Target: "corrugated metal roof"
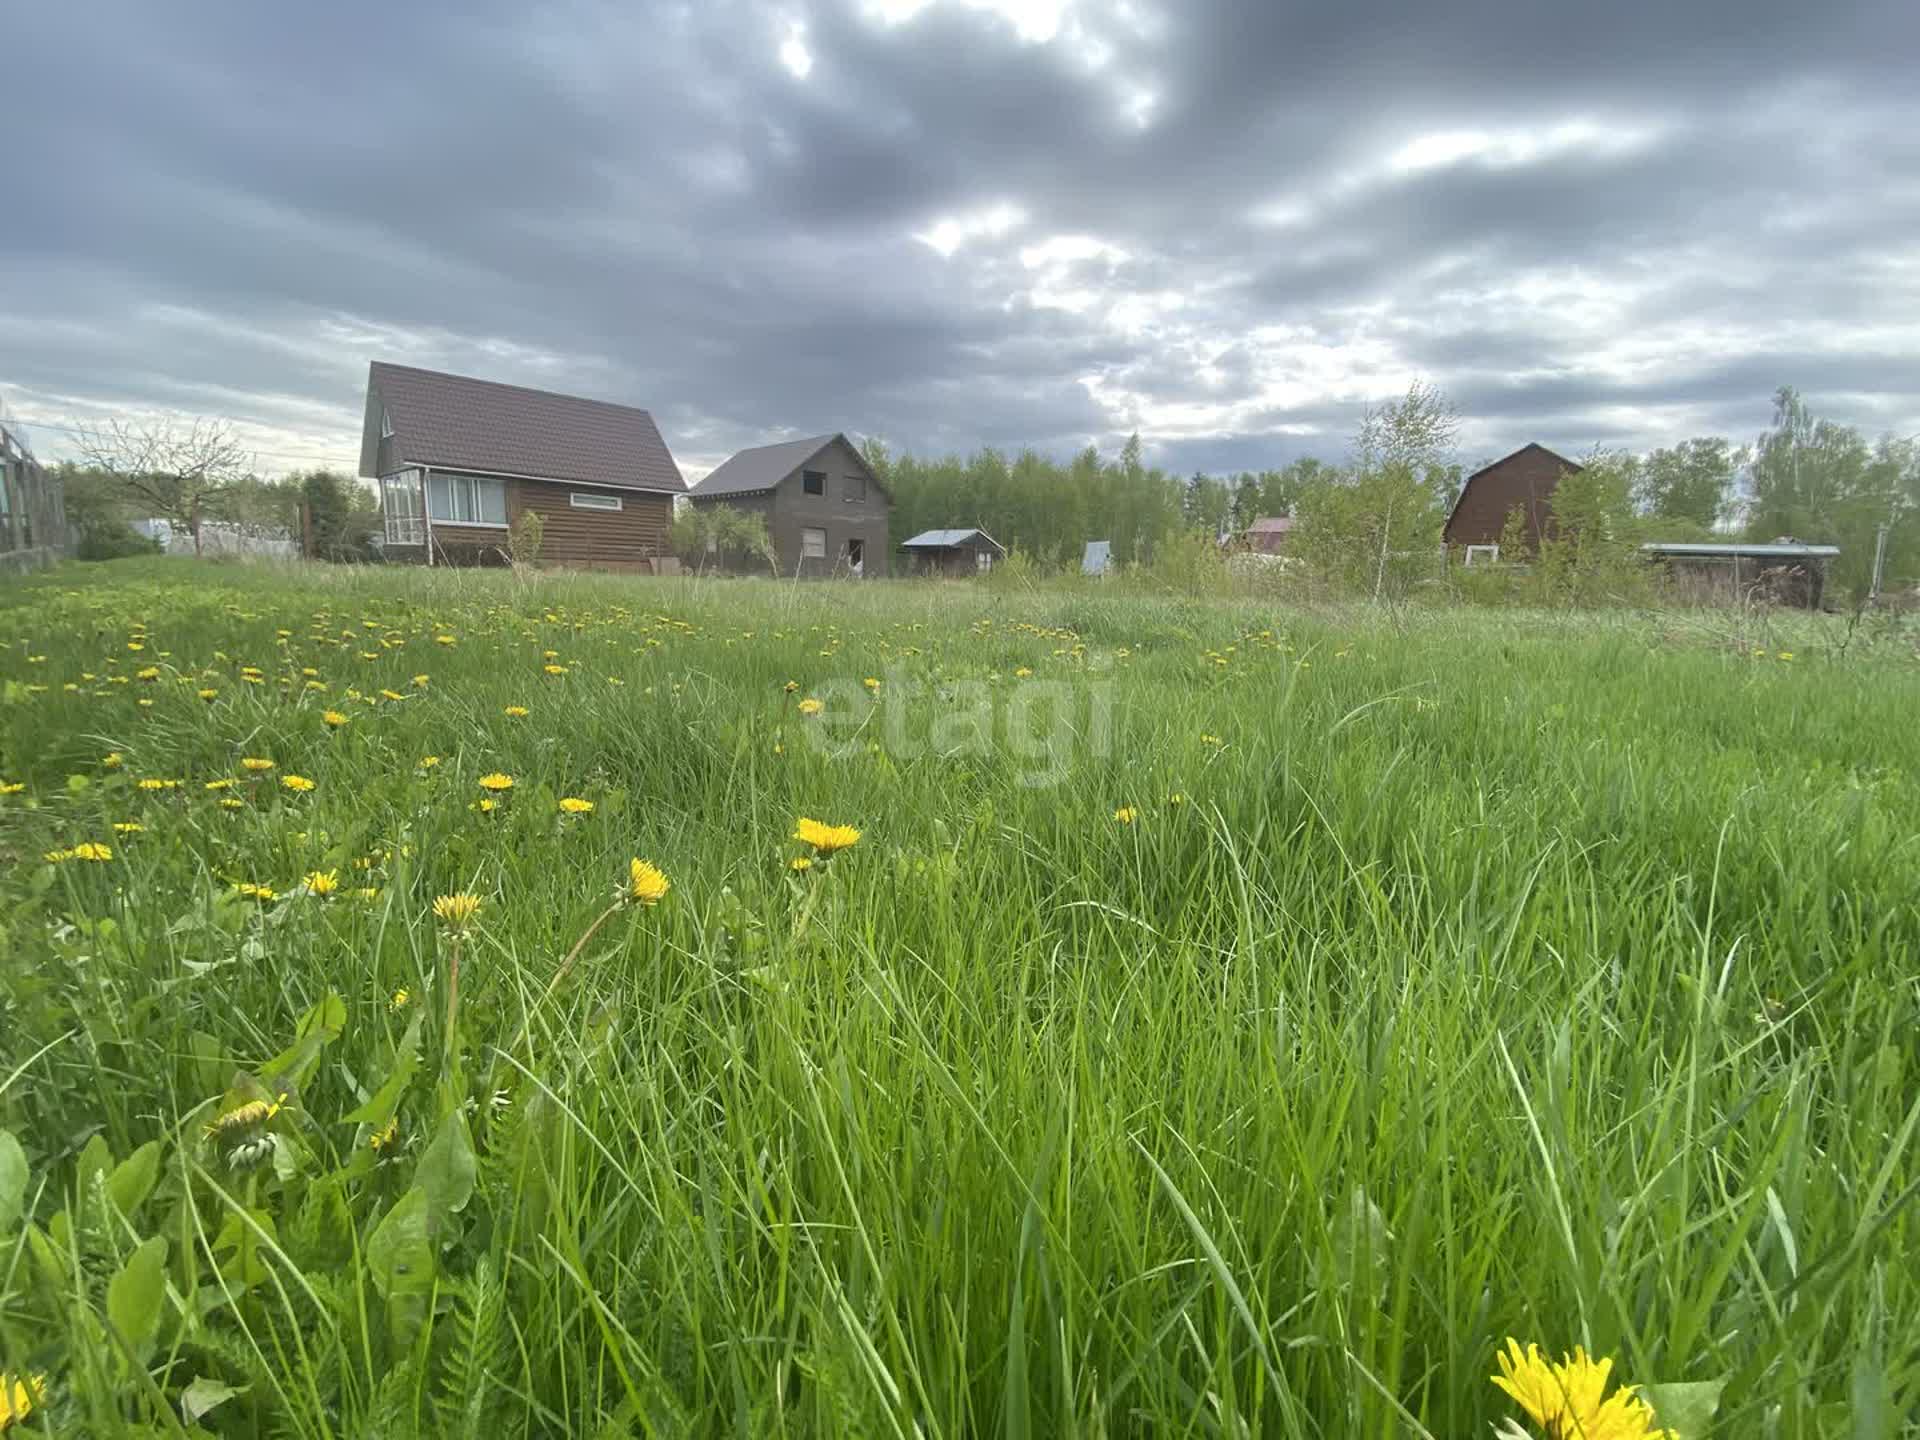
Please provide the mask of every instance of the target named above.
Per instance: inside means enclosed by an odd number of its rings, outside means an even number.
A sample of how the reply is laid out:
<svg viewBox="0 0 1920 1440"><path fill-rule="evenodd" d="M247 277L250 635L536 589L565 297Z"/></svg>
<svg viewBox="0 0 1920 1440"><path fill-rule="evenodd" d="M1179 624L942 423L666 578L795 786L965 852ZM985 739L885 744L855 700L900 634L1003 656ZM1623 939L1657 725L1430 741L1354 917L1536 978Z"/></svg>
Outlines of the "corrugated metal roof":
<svg viewBox="0 0 1920 1440"><path fill-rule="evenodd" d="M1657 542L1642 544L1642 550L1654 554L1687 557L1710 558L1833 558L1841 554L1838 546L1796 543L1724 543Z"/></svg>
<svg viewBox="0 0 1920 1440"><path fill-rule="evenodd" d="M931 549L950 548L965 544L976 535L997 549L1004 549L983 530L977 528L929 529L902 543L901 548L920 548Z"/></svg>
<svg viewBox="0 0 1920 1440"><path fill-rule="evenodd" d="M691 493L697 497L755 493L770 490L795 469L803 465L841 436L836 433L787 441L741 450L732 456L694 486Z"/></svg>
<svg viewBox="0 0 1920 1440"><path fill-rule="evenodd" d="M381 408L393 427L393 453L409 464L569 481L627 489L684 492L685 482L649 412L634 407L383 362L370 364L369 396L378 395L378 406L369 404L367 425L377 425Z"/></svg>

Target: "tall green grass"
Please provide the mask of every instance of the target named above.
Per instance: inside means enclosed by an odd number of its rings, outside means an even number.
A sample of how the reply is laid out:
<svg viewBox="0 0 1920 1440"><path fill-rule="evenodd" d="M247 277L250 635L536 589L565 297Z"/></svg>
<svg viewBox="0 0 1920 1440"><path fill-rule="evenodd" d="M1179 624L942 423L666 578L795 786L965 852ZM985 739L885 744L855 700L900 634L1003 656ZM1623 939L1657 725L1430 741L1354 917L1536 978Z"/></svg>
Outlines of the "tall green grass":
<svg viewBox="0 0 1920 1440"><path fill-rule="evenodd" d="M1635 1382L1722 1382L1715 1433L1791 1437L1910 1434L1920 1394L1920 978L1920 666L1894 646L1847 650L1815 620L1783 637L1537 614L1312 612L957 586L627 582L388 572L265 572L163 564L64 571L0 591L0 778L26 787L0 799L0 1124L21 1146L18 1206L0 1152L0 1370L47 1376L36 1424L73 1434L1470 1435L1511 1412L1486 1378L1505 1336L1610 1354ZM262 1127L272 1158L239 1170L201 1129L255 1084L289 1103ZM482 896L453 1036L444 1033L449 946L428 906L456 889ZM638 855L671 875L665 902L619 909L555 979ZM797 815L861 826L859 845L805 872L789 869ZM260 755L318 788L202 789ZM954 714L987 698L992 747L956 745ZM297 895L301 875L331 869L376 897ZM496 814L471 809L490 770L517 782ZM111 863L41 859L85 839L112 843ZM1036 694L1024 757L1007 714ZM395 1142L370 1146L384 1084ZM282 892L267 905L234 897L237 880Z"/></svg>

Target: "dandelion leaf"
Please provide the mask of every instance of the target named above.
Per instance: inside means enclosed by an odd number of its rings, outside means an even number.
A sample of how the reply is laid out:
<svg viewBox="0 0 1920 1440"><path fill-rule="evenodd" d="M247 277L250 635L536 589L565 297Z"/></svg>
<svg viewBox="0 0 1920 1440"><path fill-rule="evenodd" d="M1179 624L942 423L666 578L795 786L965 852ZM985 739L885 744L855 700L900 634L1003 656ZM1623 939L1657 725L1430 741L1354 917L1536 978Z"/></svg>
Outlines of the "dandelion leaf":
<svg viewBox="0 0 1920 1440"><path fill-rule="evenodd" d="M107 1194L121 1215L131 1218L154 1190L160 1174L161 1144L157 1141L149 1141L113 1169L105 1180Z"/></svg>
<svg viewBox="0 0 1920 1440"><path fill-rule="evenodd" d="M290 1088L301 1083L327 1045L336 1040L345 1028L346 1004L336 993L329 992L304 1014L296 1027L294 1043L262 1069L261 1078L270 1087Z"/></svg>
<svg viewBox="0 0 1920 1440"><path fill-rule="evenodd" d="M448 1113L441 1123L438 1132L423 1154L415 1177L417 1185L427 1192L429 1212L438 1225L465 1208L475 1188L477 1165L474 1149L464 1114L456 1109Z"/></svg>
<svg viewBox="0 0 1920 1440"><path fill-rule="evenodd" d="M419 1044L424 1018L423 1013L416 1013L403 1035L396 1050L393 1067L376 1092L363 1104L342 1118L342 1123L362 1123L378 1129L393 1117L417 1069L419 1060Z"/></svg>
<svg viewBox="0 0 1920 1440"><path fill-rule="evenodd" d="M141 1244L109 1282L107 1297L108 1318L121 1337L137 1356L143 1357L159 1331L165 1294L164 1267L168 1242L158 1235Z"/></svg>
<svg viewBox="0 0 1920 1440"><path fill-rule="evenodd" d="M10 1131L0 1130L0 1234L6 1234L23 1212L28 1175L28 1168L24 1151L18 1140Z"/></svg>
<svg viewBox="0 0 1920 1440"><path fill-rule="evenodd" d="M1639 1393L1653 1409L1659 1426L1676 1432L1680 1440L1702 1440L1707 1434L1727 1380L1654 1383L1641 1386Z"/></svg>

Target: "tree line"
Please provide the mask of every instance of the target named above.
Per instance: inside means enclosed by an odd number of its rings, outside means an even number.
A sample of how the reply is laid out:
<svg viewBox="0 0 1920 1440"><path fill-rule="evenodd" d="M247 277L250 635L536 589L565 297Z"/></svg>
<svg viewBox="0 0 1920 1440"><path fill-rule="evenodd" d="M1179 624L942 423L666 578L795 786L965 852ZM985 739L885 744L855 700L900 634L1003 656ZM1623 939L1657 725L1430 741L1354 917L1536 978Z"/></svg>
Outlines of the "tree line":
<svg viewBox="0 0 1920 1440"><path fill-rule="evenodd" d="M1276 469L1182 478L1144 463L1138 434L1110 461L1090 446L1064 464L1030 449L1011 455L992 449L937 458L893 454L883 440L869 439L861 449L892 493L894 542L928 529L977 525L1045 567L1074 566L1088 540L1110 540L1118 564L1150 564L1159 549L1193 534L1229 538L1261 516L1292 515L1291 550L1338 589L1382 595L1431 570L1444 525L1468 475L1455 453L1459 417L1440 391L1416 382L1405 396L1367 412L1342 463L1307 457ZM1920 573L1920 450L1915 437L1869 440L1856 428L1814 416L1798 392L1785 387L1775 395L1773 423L1748 446L1717 436L1693 438L1642 454L1600 448L1578 457L1586 476L1556 497L1555 512L1562 526L1636 550L1640 542L1792 538L1841 547L1832 578L1846 592L1860 592L1870 574L1879 529L1888 527L1888 576Z"/></svg>

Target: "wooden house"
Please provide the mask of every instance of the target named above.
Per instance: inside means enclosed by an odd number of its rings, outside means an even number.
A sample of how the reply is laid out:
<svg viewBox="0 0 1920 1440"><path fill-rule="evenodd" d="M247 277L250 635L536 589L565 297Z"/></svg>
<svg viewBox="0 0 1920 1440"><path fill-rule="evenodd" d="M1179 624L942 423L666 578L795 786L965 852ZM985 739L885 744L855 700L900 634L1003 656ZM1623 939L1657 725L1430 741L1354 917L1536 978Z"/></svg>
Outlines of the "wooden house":
<svg viewBox="0 0 1920 1440"><path fill-rule="evenodd" d="M380 484L385 521L384 550L392 557L429 563L500 563L505 559L510 528L527 512L539 513L543 527L541 562L592 569L649 570L667 553L674 498L685 493L684 480L649 412L634 407L376 361L369 373L359 474Z"/></svg>
<svg viewBox="0 0 1920 1440"><path fill-rule="evenodd" d="M741 450L693 486L689 499L697 507L723 505L764 519L779 575L818 577L836 574L856 578L885 577L889 569L888 532L891 499L886 487L845 435L839 432ZM757 557L714 556L713 562L723 566L740 564L765 571Z"/></svg>

